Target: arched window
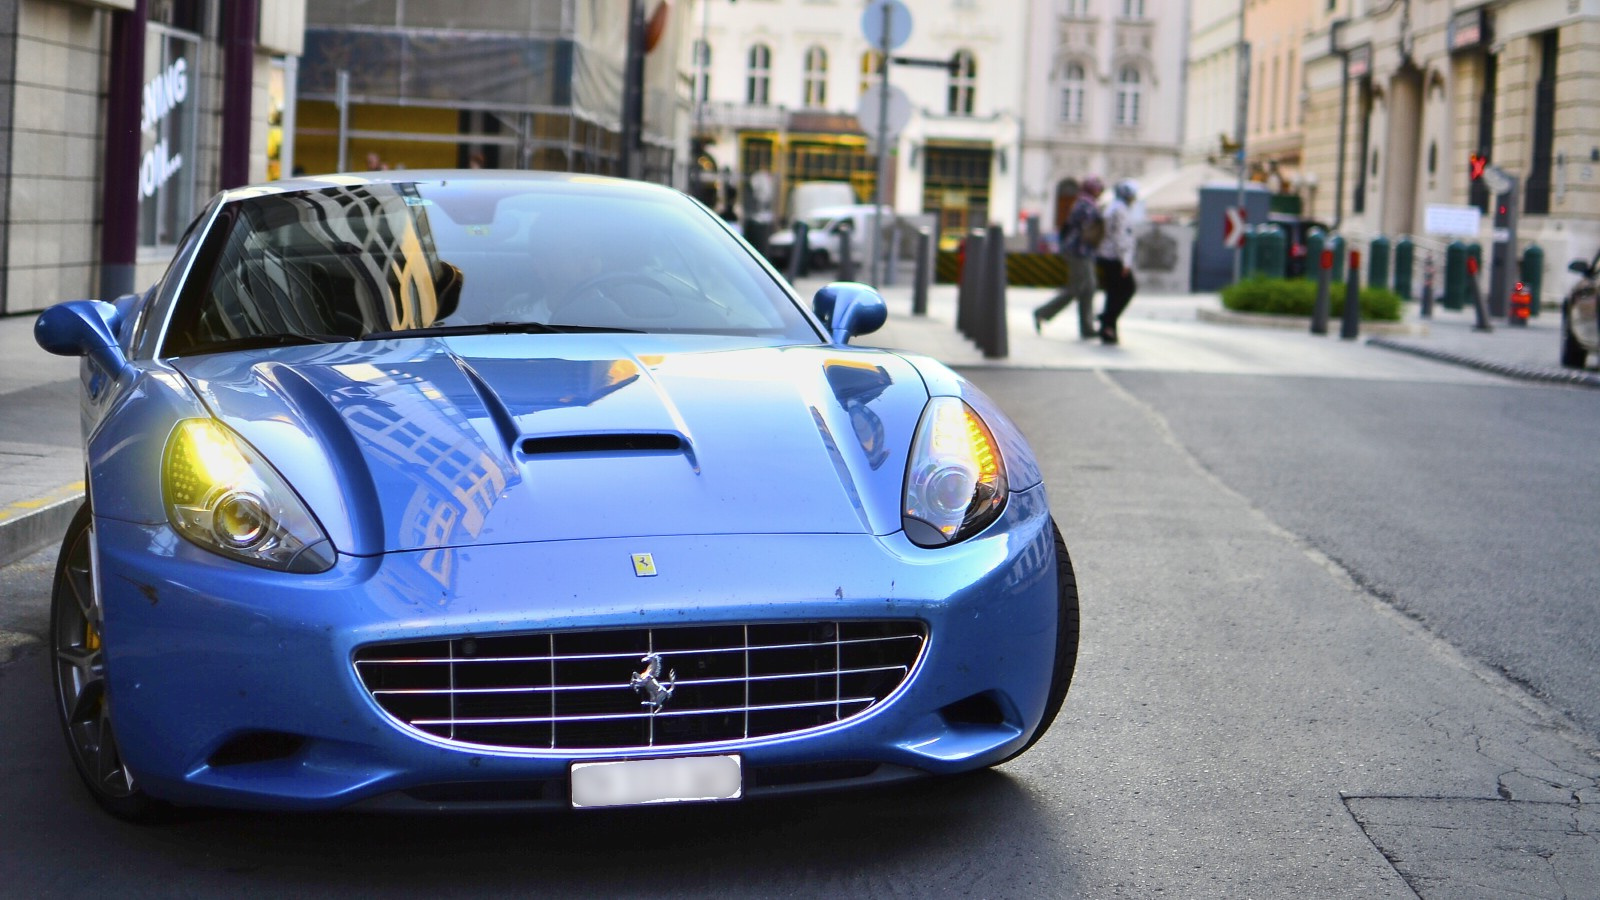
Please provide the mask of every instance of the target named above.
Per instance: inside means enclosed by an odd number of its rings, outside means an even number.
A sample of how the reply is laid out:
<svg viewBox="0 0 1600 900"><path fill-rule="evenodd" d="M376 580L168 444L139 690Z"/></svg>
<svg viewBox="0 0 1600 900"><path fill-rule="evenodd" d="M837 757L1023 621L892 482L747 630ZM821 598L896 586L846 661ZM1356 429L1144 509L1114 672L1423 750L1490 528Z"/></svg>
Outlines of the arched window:
<svg viewBox="0 0 1600 900"><path fill-rule="evenodd" d="M1140 122L1142 94L1142 75L1135 66L1124 66L1119 70L1116 94L1116 124L1125 127L1137 126Z"/></svg>
<svg viewBox="0 0 1600 900"><path fill-rule="evenodd" d="M762 43L751 47L748 55L746 103L751 105L764 106L768 104L771 60L771 49Z"/></svg>
<svg viewBox="0 0 1600 900"><path fill-rule="evenodd" d="M823 108L826 104L827 53L821 46L812 46L806 52L804 61L803 86L804 90L803 105L808 108Z"/></svg>
<svg viewBox="0 0 1600 900"><path fill-rule="evenodd" d="M1085 71L1082 65L1075 63L1068 65L1064 71L1060 113L1061 121L1070 124L1080 124L1083 120L1086 82Z"/></svg>
<svg viewBox="0 0 1600 900"><path fill-rule="evenodd" d="M881 83L881 64L882 54L876 50L868 50L862 54L860 68L860 93L864 93L872 86Z"/></svg>
<svg viewBox="0 0 1600 900"><path fill-rule="evenodd" d="M697 101L703 103L709 101L709 83L711 56L711 48L705 40L696 40L694 47L693 59L694 79L693 97Z"/></svg>
<svg viewBox="0 0 1600 900"><path fill-rule="evenodd" d="M947 112L952 115L969 116L973 114L976 79L976 64L973 56L968 50L960 50L955 54L953 70L950 78L948 94Z"/></svg>

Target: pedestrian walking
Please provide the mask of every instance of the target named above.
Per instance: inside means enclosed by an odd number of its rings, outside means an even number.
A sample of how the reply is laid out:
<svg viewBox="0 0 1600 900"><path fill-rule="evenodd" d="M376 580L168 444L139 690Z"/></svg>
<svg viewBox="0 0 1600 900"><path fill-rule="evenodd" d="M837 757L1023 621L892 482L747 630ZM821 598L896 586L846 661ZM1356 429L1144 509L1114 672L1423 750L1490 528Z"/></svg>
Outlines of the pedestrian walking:
<svg viewBox="0 0 1600 900"><path fill-rule="evenodd" d="M1080 303L1080 338L1093 338L1093 299L1096 288L1093 255L1103 233L1103 220L1095 200L1103 190L1103 182L1096 176L1090 175L1080 184L1073 178L1064 179L1058 186L1058 210L1065 209L1066 213L1059 225L1059 252L1066 269L1066 278L1060 291L1049 301L1033 311L1033 320L1036 333L1042 333L1042 326L1076 300Z"/></svg>
<svg viewBox="0 0 1600 900"><path fill-rule="evenodd" d="M1115 185L1113 201L1105 214L1104 235L1095 252L1095 265L1100 287L1106 294L1105 307L1101 316L1099 336L1104 344L1113 345L1119 342L1117 327L1118 319L1130 302L1136 290L1133 268L1134 241L1133 236L1133 203L1137 195L1137 184L1129 179Z"/></svg>

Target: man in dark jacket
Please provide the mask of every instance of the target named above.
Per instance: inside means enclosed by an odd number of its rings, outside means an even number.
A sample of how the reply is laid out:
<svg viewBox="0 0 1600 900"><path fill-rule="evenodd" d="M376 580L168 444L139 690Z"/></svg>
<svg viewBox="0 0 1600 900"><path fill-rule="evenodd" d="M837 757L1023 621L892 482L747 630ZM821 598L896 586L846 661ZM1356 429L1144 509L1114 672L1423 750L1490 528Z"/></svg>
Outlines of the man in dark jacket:
<svg viewBox="0 0 1600 900"><path fill-rule="evenodd" d="M1050 301L1034 310L1033 319L1036 333L1042 332L1042 325L1064 309L1075 299L1079 301L1079 326L1081 338L1095 337L1096 331L1093 324L1093 297L1096 289L1093 263L1092 259L1101 226L1101 216L1095 200L1104 189L1100 178L1090 175L1080 186L1073 178L1064 179L1058 188L1058 209L1066 208L1067 212L1060 224L1060 253L1067 270L1064 286Z"/></svg>

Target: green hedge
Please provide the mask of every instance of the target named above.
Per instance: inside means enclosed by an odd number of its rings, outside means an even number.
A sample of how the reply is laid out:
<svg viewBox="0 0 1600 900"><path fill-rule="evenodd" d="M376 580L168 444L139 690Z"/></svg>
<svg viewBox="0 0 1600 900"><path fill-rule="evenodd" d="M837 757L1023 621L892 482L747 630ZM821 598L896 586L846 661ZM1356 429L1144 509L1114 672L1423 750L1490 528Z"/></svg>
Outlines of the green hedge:
<svg viewBox="0 0 1600 900"><path fill-rule="evenodd" d="M1312 316L1318 286L1315 281L1302 278L1284 279L1255 276L1222 289L1222 300L1224 308L1236 312ZM1401 298L1391 290L1367 286L1360 289L1359 299L1362 319L1372 321L1399 321L1401 317ZM1347 284L1330 285L1330 317L1336 319L1342 315L1347 291Z"/></svg>

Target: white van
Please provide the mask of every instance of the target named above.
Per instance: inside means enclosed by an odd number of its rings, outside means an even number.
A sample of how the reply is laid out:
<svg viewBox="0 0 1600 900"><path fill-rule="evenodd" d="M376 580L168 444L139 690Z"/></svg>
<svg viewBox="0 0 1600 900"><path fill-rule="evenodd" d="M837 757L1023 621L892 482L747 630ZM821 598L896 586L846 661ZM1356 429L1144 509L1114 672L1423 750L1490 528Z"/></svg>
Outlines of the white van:
<svg viewBox="0 0 1600 900"><path fill-rule="evenodd" d="M839 263L841 247L841 232L848 221L853 234L851 252L852 258L858 266L866 264L870 254L869 238L874 222L874 206L867 204L853 204L814 209L810 215L800 220L806 222L808 229L809 266L813 268L825 268ZM775 266L787 266L794 243L794 229L785 229L771 236L768 242L767 255ZM895 225L896 219L894 211L886 205L883 209L882 225L886 232Z"/></svg>
<svg viewBox="0 0 1600 900"><path fill-rule="evenodd" d="M790 223L809 219L819 208L854 205L857 201L853 189L848 183L835 181L809 181L795 184L791 189L788 203L785 209L786 220Z"/></svg>

